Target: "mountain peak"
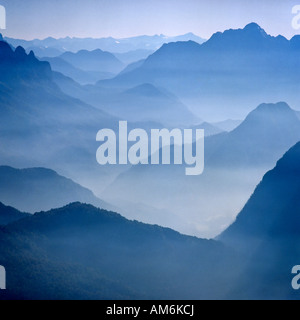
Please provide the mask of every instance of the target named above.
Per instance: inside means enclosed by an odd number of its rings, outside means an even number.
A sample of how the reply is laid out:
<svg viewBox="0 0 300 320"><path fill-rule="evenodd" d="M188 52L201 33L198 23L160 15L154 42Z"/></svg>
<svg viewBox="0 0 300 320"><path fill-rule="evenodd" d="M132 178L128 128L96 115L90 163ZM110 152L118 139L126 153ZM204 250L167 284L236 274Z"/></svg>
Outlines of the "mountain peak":
<svg viewBox="0 0 300 320"><path fill-rule="evenodd" d="M230 29L223 32L218 32L213 35L203 46L216 50L222 48L222 50L231 50L235 51L243 49L244 50L255 50L262 49L271 50L281 48L289 43L288 40L283 37L278 37L276 38L269 35L256 23L250 23L243 28L245 29Z"/></svg>
<svg viewBox="0 0 300 320"><path fill-rule="evenodd" d="M279 102L275 104L269 103L263 103L258 106L252 113L252 114L265 113L284 112L291 112L293 111L290 107L286 102Z"/></svg>
<svg viewBox="0 0 300 320"><path fill-rule="evenodd" d="M246 117L245 121L238 127L234 131L240 133L243 129L251 127L256 128L256 132L259 128L263 128L267 131L269 127L277 127L278 129L282 127L286 129L294 126L296 127L300 125L299 120L294 110L292 110L288 104L284 102L280 102L275 104L269 104L265 103L260 105Z"/></svg>
<svg viewBox="0 0 300 320"><path fill-rule="evenodd" d="M264 29L263 29L256 23L252 22L245 26L244 30L249 31L260 31L265 32Z"/></svg>
<svg viewBox="0 0 300 320"><path fill-rule="evenodd" d="M13 53L13 51L7 42L3 41L0 41L0 57L2 58L6 58L10 57Z"/></svg>
<svg viewBox="0 0 300 320"><path fill-rule="evenodd" d="M19 46L18 46L15 51L16 56L20 58L26 57L27 54L26 53L25 49L23 47Z"/></svg>

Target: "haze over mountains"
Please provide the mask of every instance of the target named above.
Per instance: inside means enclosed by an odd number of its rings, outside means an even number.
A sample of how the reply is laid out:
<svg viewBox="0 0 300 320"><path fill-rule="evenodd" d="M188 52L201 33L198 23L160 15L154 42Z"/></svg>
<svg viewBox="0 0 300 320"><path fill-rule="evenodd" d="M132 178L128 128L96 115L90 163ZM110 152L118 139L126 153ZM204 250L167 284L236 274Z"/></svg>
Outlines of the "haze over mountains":
<svg viewBox="0 0 300 320"><path fill-rule="evenodd" d="M95 197L91 191L75 183L71 180L59 175L54 171L44 168L16 169L5 166L0 166L0 201L21 211L32 213L49 210L53 208L58 208L73 202L79 201L83 203L88 203L103 209L111 209L112 207L108 204Z"/></svg>
<svg viewBox="0 0 300 320"><path fill-rule="evenodd" d="M287 240L299 240L300 221L299 220L299 205L300 183L299 177L300 173L300 166L299 162L300 156L300 141L285 154L283 158L279 160L275 168L266 174L263 179L246 205L238 216L236 221L219 237L222 241L238 247L243 250L250 250L254 253L262 241L273 241L281 237Z"/></svg>
<svg viewBox="0 0 300 320"><path fill-rule="evenodd" d="M91 206L74 203L62 208L26 217L11 208L0 204L0 217L19 214L18 220L0 229L0 263L7 266L8 280L8 290L0 292L0 299L166 299L170 298L175 299L298 299L297 292L291 288L291 271L300 254L298 245L300 235L298 212L299 202L300 142L286 153L273 170L267 173L249 201L238 217L236 222L217 239L208 241L181 235L171 230L127 220L117 214L97 209Z"/></svg>
<svg viewBox="0 0 300 320"><path fill-rule="evenodd" d="M181 235L169 229L129 221L116 214L96 209L91 206L75 203L66 207L45 213L41 213L15 223L0 231L1 242L0 261L7 266L7 272L13 275L8 280L8 285L7 296L13 298L30 298L43 297L64 299L70 297L85 299L146 298L203 297L207 295L213 297L217 291L222 293L222 290L208 289L210 280L206 277L214 270L216 278L220 280L218 287L226 289L226 284L222 278L224 270L228 270L228 278L232 277L229 259L234 259L234 254L217 242L198 239ZM216 258L222 263L223 271L219 269L216 263ZM20 272L12 273L12 267L18 265ZM27 244L27 248L22 247L22 242ZM34 274L33 278L28 276L29 272ZM38 266L35 260L41 261ZM202 287L208 288L205 293ZM195 282L202 283L199 287ZM27 266L32 266L31 272ZM40 281L43 276L45 281ZM174 278L179 279L175 283Z"/></svg>
<svg viewBox="0 0 300 320"><path fill-rule="evenodd" d="M205 43L201 45L191 41L166 44L145 60L136 63L110 81L100 81L94 85L82 86L72 79L51 70L49 64L37 61L32 52L29 56L20 47L15 52L2 41L2 50L7 57L5 64L7 75L2 80L8 83L14 94L3 88L1 111L5 120L1 141L5 147L2 152L2 164L17 167L49 167L93 190L95 194L106 199L115 204L129 203L123 210L127 212L135 205L143 222L143 214L149 217L149 209L144 212L140 208L152 208L158 212L173 212L175 216L189 208L191 217L182 228L182 216L172 221L171 215L163 224L187 233L211 237L218 232L231 221L247 199L264 172L272 167L280 156L299 139L298 128L299 124L294 112L284 102L275 106L262 105L248 116L244 123L231 132L217 135L218 129L204 123L215 135L206 139L206 172L196 182L185 177L182 173L183 167L136 167L119 176L127 167L100 167L95 161L95 151L98 146L95 142L95 135L99 129L110 127L116 130L119 119L142 123L130 124L131 127L157 128L178 126L193 127L207 119L196 117L177 95L193 97L192 87L200 81L210 81L209 88L212 99L222 97L221 112L214 108L214 103L208 102L203 110L201 100L206 94L197 97L197 114L205 114L208 110L221 119L236 118L262 101L268 100L269 80L283 82L288 87L283 96L289 92L297 83L291 66L297 67L297 37L289 41L281 37L269 37L257 24L251 24L242 29L218 33ZM100 50L89 52L85 50L75 54L70 52L63 54L70 65L77 64L74 72L85 68L87 72L95 72L98 59L104 53ZM253 83L264 90L264 98L251 106L247 94L255 97L248 83L240 81L242 76L248 81L257 78ZM234 107L235 90L244 96L240 105ZM230 93L231 107L226 106L226 93L217 91L219 86ZM160 181L160 175L166 178L158 187L156 181ZM226 122L230 129L239 123ZM200 223L199 216L204 216L208 222ZM11 58L13 62L10 72L7 62ZM221 205L226 209L212 218L220 209ZM9 77L19 79L12 84ZM95 54L97 60L88 61ZM150 219L145 222L161 223ZM150 82L142 82L145 76ZM280 96L284 89L276 91ZM217 193L220 201L214 201ZM111 54L107 54L112 60L116 61ZM169 190L167 195L161 190ZM137 217L137 211L131 215ZM246 102L249 106L244 108ZM273 74L278 72L278 77Z"/></svg>
<svg viewBox="0 0 300 320"><path fill-rule="evenodd" d="M41 59L44 61L48 61L51 65L53 71L61 72L65 75L70 77L74 80L82 84L95 83L101 79L105 79L112 78L124 69L125 65L112 54L108 52L105 52L99 49L93 51L81 50L76 53L66 52L61 55L57 57L51 58L45 57Z"/></svg>
<svg viewBox="0 0 300 320"><path fill-rule="evenodd" d="M172 38L160 36L125 39L51 39L27 41L0 38L0 264L7 268L8 291L0 293L0 299L255 299L298 299L291 289L291 268L299 262L299 183L300 143L299 92L300 37L288 39L268 36L257 24L252 23L241 29L217 33L205 43L193 34ZM186 177L185 166L99 166L96 161L96 133L102 128L110 128L117 132L119 120L127 120L129 129L142 128L148 132L155 128L202 128L206 129L205 148L205 170L202 176ZM218 237L214 240L204 240L174 232L170 227L183 233L204 238ZM130 221L114 212L106 212L103 208L116 211L130 219L144 222ZM46 61L37 59L32 49ZM108 203L118 208L113 210Z"/></svg>
<svg viewBox="0 0 300 320"><path fill-rule="evenodd" d="M0 127L1 157L1 164L16 167L44 167L54 169L78 181L83 181L92 177L99 182L97 171L101 176L101 180L104 185L106 179L111 179L106 173L110 168L102 168L97 165L95 157L96 144L95 137L99 129L107 127L116 128L118 124L118 120L102 111L91 106L62 92L53 80L53 75L49 63L39 61L31 52L28 56L20 46L14 52L6 42L0 42L0 113L2 122Z"/></svg>
<svg viewBox="0 0 300 320"><path fill-rule="evenodd" d="M133 204L137 202L152 206L161 210L168 210L174 213L174 218L167 221L155 215L151 221L147 215L145 220L141 209L138 210L142 221L170 226L185 233L209 238L215 236L228 226L250 196L264 173L275 165L277 160L292 146L300 140L300 122L295 112L285 103L263 104L259 106L252 112L248 116L242 124L230 133L222 133L205 139L205 170L202 176L194 177L185 177L184 172L184 166L171 165L145 166L141 165L133 167L127 172L120 175L117 180L100 196L115 205L124 204L124 200ZM181 219L177 220L178 215Z"/></svg>
<svg viewBox="0 0 300 320"><path fill-rule="evenodd" d="M115 79L101 82L103 86L125 87L137 85L143 83L150 83L156 86L162 86L171 91L176 93L180 99L191 107L193 112L209 121L218 121L227 118L243 118L251 111L251 107L265 101L285 101L296 108L300 101L298 95L299 73L294 71L299 69L299 37L295 36L290 41L281 36L275 37L270 36L256 24L252 22L243 29L227 31L213 35L208 41L201 45L192 41L166 44L145 60L142 65L132 71L118 76Z"/></svg>
<svg viewBox="0 0 300 320"><path fill-rule="evenodd" d="M70 38L68 37L60 39L49 38L42 40L37 39L30 41L18 39L14 39L5 37L4 39L15 47L20 46L24 47L27 50L40 50L35 53L39 56L48 56L51 57L56 56L66 51L77 52L81 50L85 50L92 51L98 49L109 52L123 54L131 51L142 50L152 51L153 52L160 48L163 44L171 42L192 40L199 43L203 43L205 40L189 32L188 34L176 37L169 37L164 35L142 36L120 39L115 39L111 37L107 38L94 39L92 38ZM43 53L43 55L39 55L39 51Z"/></svg>
<svg viewBox="0 0 300 320"><path fill-rule="evenodd" d="M240 292L240 296L243 300L254 296L258 299L265 299L270 297L274 299L299 299L298 292L291 289L291 280L290 273L300 256L299 244L300 230L299 220L300 168L300 142L293 146L278 163L274 169L267 173L235 221L218 239L230 246L249 255L248 264L242 273L248 277L241 277L235 292ZM241 290L247 286L248 290Z"/></svg>
<svg viewBox="0 0 300 320"><path fill-rule="evenodd" d="M4 226L14 222L25 218L30 216L30 214L21 212L12 207L6 206L2 203L0 201L0 226Z"/></svg>

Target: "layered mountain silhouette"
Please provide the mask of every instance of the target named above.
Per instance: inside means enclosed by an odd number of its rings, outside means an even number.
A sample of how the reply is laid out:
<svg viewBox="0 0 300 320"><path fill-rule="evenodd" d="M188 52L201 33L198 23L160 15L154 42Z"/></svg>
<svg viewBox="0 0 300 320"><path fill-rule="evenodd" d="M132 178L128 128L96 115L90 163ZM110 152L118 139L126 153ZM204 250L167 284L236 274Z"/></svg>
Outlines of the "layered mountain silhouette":
<svg viewBox="0 0 300 320"><path fill-rule="evenodd" d="M282 102L275 104L262 104L249 114L243 122L238 127L228 134L221 137L217 137L216 140L221 139L223 146L221 150L215 150L215 146L211 149L207 147L207 159L208 165L220 165L225 164L229 166L258 166L266 164L275 164L276 160L287 150L293 145L300 140L300 122L296 112L289 107L286 103ZM217 152L218 156L214 158L214 152ZM214 140L211 144L215 144Z"/></svg>
<svg viewBox="0 0 300 320"><path fill-rule="evenodd" d="M183 126L188 127L202 121L190 111L188 107L181 102L174 94L162 87L156 87L152 84L146 83L125 90L123 89L108 88L98 85L80 86L73 81L60 75L55 77L55 81L65 93L70 94L94 106L103 110L121 120L126 120L130 122L152 122L159 123L166 127Z"/></svg>
<svg viewBox="0 0 300 320"><path fill-rule="evenodd" d="M45 168L17 169L5 166L0 166L0 201L21 211L33 213L40 211L46 211L55 208L61 207L72 202L79 201L83 203L87 203L92 204L97 207L106 209L111 208L108 204L95 197L91 191L77 184L71 180L59 175L54 171Z"/></svg>
<svg viewBox="0 0 300 320"><path fill-rule="evenodd" d="M75 67L82 70L86 71L95 72L99 72L112 74L116 74L120 72L125 66L122 62L117 59L113 54L98 49L93 51L81 50L76 53L70 52L66 52L61 55L60 58L71 64Z"/></svg>
<svg viewBox="0 0 300 320"><path fill-rule="evenodd" d="M221 297L230 287L226 281L233 280L232 262L239 266L239 261L233 252L216 241L210 241L184 236L171 230L127 220L117 214L97 209L91 206L75 203L63 208L35 215L9 225L0 231L0 260L10 275L7 280L7 289L5 293L1 292L1 297L15 299L103 299L174 298L193 298ZM214 274L214 281L218 281L218 287L211 286L210 274Z"/></svg>
<svg viewBox="0 0 300 320"><path fill-rule="evenodd" d="M205 138L205 170L202 176L194 177L185 177L185 165L181 166L174 165L168 166L161 165L155 166L135 166L125 173L121 174L118 178L102 195L103 199L116 205L123 200L134 203L139 199L139 203L174 212L174 219L168 222L171 227L185 233L210 237L221 232L215 227L224 228L234 219L234 212L237 214L248 199L261 179L264 173L274 167L278 159L290 148L300 140L300 122L295 112L285 102L276 104L262 104L249 114L242 124L230 133L223 133ZM176 216L184 218L185 224L176 220ZM139 211L140 220L143 221L143 212ZM155 223L162 224L158 216ZM189 208L188 213L185 208Z"/></svg>
<svg viewBox="0 0 300 320"><path fill-rule="evenodd" d="M217 127L223 131L227 131L228 132L232 131L238 127L242 122L243 121L239 120L228 119L226 120L221 121L213 123L212 124L216 127Z"/></svg>
<svg viewBox="0 0 300 320"><path fill-rule="evenodd" d="M174 126L192 124L197 122L198 118L190 112L186 106L179 101L177 97L163 89L154 86L150 84L143 84L127 90L115 96L106 102L109 106L109 112L113 115L121 119L126 119L131 122L146 121L153 121L160 122L168 126Z"/></svg>
<svg viewBox="0 0 300 320"><path fill-rule="evenodd" d="M53 71L61 73L66 76L71 78L77 82L83 85L96 83L97 82L102 79L107 79L114 76L114 74L112 73L107 72L87 71L82 70L75 67L71 64L59 57L49 58L50 57L46 57L41 59L41 61L45 61L49 62Z"/></svg>
<svg viewBox="0 0 300 320"><path fill-rule="evenodd" d="M0 226L8 225L9 224L14 222L25 218L30 216L30 214L21 212L17 210L14 208L7 206L0 202Z"/></svg>
<svg viewBox="0 0 300 320"><path fill-rule="evenodd" d="M250 106L266 101L279 101L283 100L294 106L300 103L296 94L299 75L296 71L299 67L299 37L295 37L289 41L282 36L274 37L270 36L256 24L252 22L243 29L227 31L213 35L208 41L201 45L192 41L166 44L152 55L148 57L140 67L118 76L114 80L104 81L101 85L120 87L134 86L143 83L150 83L157 86L162 86L178 95L182 99L186 100L193 107L192 111L196 112L206 119L211 120L229 117L238 118L244 117L250 110Z"/></svg>
<svg viewBox="0 0 300 320"><path fill-rule="evenodd" d="M128 65L135 62L146 59L148 57L152 54L153 54L155 50L143 49L139 49L135 50L123 53L113 53L115 57L125 64Z"/></svg>
<svg viewBox="0 0 300 320"><path fill-rule="evenodd" d="M191 129L195 130L199 129L203 129L205 133L206 138L207 137L219 134L225 131L216 126L207 122L204 122L200 124L195 126L192 126Z"/></svg>
<svg viewBox="0 0 300 320"><path fill-rule="evenodd" d="M115 213L97 209L92 206L74 203L59 209L39 213L32 216L23 216L14 209L0 205L0 217L5 212L19 215L14 222L0 229L0 264L5 265L9 276L7 282L7 290L0 292L0 299L154 299L175 299L298 299L297 292L291 289L291 271L299 256L299 209L300 141L286 153L273 170L267 173L234 223L216 240L203 240L182 235L172 230L127 220Z"/></svg>
<svg viewBox="0 0 300 320"><path fill-rule="evenodd" d="M96 133L102 128L117 128L119 121L108 114L62 92L53 80L55 75L52 71L48 62L40 62L31 52L28 56L20 46L14 51L6 42L0 42L0 106L1 126L0 130L1 156L1 164L16 167L44 167L51 168L86 184L86 180L93 179L99 184L100 179L97 173L101 175L101 185L103 186L111 177L103 172L108 168L102 168L98 166L95 157L95 151L97 147L95 139Z"/></svg>

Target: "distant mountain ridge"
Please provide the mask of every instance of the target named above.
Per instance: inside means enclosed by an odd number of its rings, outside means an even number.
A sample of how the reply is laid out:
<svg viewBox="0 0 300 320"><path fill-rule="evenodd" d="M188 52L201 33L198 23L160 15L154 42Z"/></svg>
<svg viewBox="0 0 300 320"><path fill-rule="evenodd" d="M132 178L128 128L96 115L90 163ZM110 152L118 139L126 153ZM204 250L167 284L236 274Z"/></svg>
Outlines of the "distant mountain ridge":
<svg viewBox="0 0 300 320"><path fill-rule="evenodd" d="M127 220L116 213L100 210L88 205L74 203L59 209L40 213L9 225L0 231L0 262L7 267L7 272L13 274L8 280L6 293L0 293L0 297L35 299L44 297L50 299L66 299L74 297L84 299L145 298L193 298L222 297L227 290L229 281L235 277L231 265L233 261L238 265L239 261L233 252L226 249L220 242L199 239L182 235L172 230ZM219 284L217 289L210 286L209 275L213 273ZM221 271L216 263L216 259L223 264ZM16 264L20 268L19 272L12 272Z"/></svg>
<svg viewBox="0 0 300 320"><path fill-rule="evenodd" d="M66 61L59 57L49 58L50 57L45 57L40 59L41 61L45 61L49 62L53 71L61 73L66 76L69 77L75 81L82 85L91 84L93 84L97 82L102 79L108 79L113 77L116 75L113 73L108 72L92 71L85 71L78 68L74 66L70 63Z"/></svg>
<svg viewBox="0 0 300 320"><path fill-rule="evenodd" d="M22 219L30 216L30 214L24 213L19 211L14 208L7 206L0 202L0 226L8 225L9 224Z"/></svg>
<svg viewBox="0 0 300 320"><path fill-rule="evenodd" d="M202 44L191 41L187 42L177 42L166 44L145 60L142 65L128 72L118 75L115 79L102 81L101 85L108 87L130 87L145 83L150 83L156 86L162 86L171 91L176 93L180 99L187 102L192 106L191 110L209 121L215 121L216 114L219 118L243 118L250 110L249 106L258 104L264 101L286 101L291 105L296 106L300 104L299 98L296 94L300 75L293 71L300 69L299 54L299 37L295 37L289 41L282 36L274 37L267 35L265 31L256 24L248 24L244 29L232 30L214 34L209 40Z"/></svg>
<svg viewBox="0 0 300 320"><path fill-rule="evenodd" d="M118 124L117 119L106 113L82 101L64 93L54 81L55 74L51 69L49 62L40 62L32 52L28 56L22 47L13 50L6 42L0 42L0 116L2 121L0 129L0 164L15 167L44 167L51 168L84 184L86 179L100 181L96 174L101 175L101 184L105 184L106 179L111 179L108 174L104 174L107 168L102 168L98 166L94 156L96 148L95 135L100 128L115 128Z"/></svg>
<svg viewBox="0 0 300 320"><path fill-rule="evenodd" d="M89 190L70 180L57 174L55 171L43 168L17 169L5 166L0 166L0 201L21 211L32 213L49 210L55 208L61 207L75 201L79 201L85 203L92 204L97 207L101 208L112 209L110 205L99 199Z"/></svg>
<svg viewBox="0 0 300 320"><path fill-rule="evenodd" d="M78 52L78 51L83 49L88 51L99 49L116 53L125 53L137 50L148 50L155 51L165 43L176 41L185 41L192 40L203 44L205 40L189 32L188 34L176 37L168 37L164 35L144 36L139 36L130 38L118 39L112 38L112 37L96 39L90 38L72 38L68 37L60 39L49 38L42 40L38 40L38 39L30 41L8 38L3 38L15 46L21 45L26 49L35 47L39 50L44 49L44 53L47 49L48 52L55 50L62 53L66 51Z"/></svg>
<svg viewBox="0 0 300 320"><path fill-rule="evenodd" d="M125 66L122 62L117 59L114 55L108 52L105 52L99 49L93 51L81 50L76 53L68 52L63 53L60 58L70 63L74 66L82 70L88 71L101 72L115 73L116 74L120 72Z"/></svg>

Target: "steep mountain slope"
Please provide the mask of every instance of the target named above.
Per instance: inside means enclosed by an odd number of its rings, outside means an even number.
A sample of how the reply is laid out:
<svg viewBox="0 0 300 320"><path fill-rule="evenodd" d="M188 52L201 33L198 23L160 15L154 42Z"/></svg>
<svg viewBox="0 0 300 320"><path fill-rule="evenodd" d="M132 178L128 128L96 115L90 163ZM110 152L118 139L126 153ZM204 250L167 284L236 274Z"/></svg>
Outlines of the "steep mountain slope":
<svg viewBox="0 0 300 320"><path fill-rule="evenodd" d="M40 213L21 221L10 225L0 232L0 263L6 266L8 274L12 274L8 279L6 295L15 298L54 298L65 299L75 297L83 299L100 298L116 299L121 297L130 299L141 298L196 298L220 297L227 294L229 288L228 283L234 276L231 262L239 263L234 254L217 242L198 239L181 235L169 229L129 221L116 214L96 209L91 206L75 203L63 208L44 213ZM26 262L31 268L32 276L28 277L28 267L21 269ZM212 276L218 283L217 287L211 286ZM218 267L222 263L222 270Z"/></svg>
<svg viewBox="0 0 300 320"><path fill-rule="evenodd" d="M291 239L300 237L300 222L299 217L300 213L299 209L300 179L300 143L299 143L289 150L277 164L275 168L267 173L244 208L239 215L236 221L219 237L223 242L230 243L242 247L250 247L254 250L254 244L261 243L262 240L280 238Z"/></svg>
<svg viewBox="0 0 300 320"><path fill-rule="evenodd" d="M264 101L286 101L295 107L300 101L296 93L299 89L299 73L294 70L300 70L298 36L289 41L282 36L274 37L269 36L257 24L251 23L243 29L227 31L213 35L210 40L201 45L192 41L166 44L160 49L146 59L142 66L127 73L119 75L113 80L103 81L101 85L109 87L130 87L145 83L150 83L156 86L162 86L178 95L180 99L192 106L192 111L196 112L209 121L217 121L231 117L236 118L243 118L250 110L250 105L256 105Z"/></svg>
<svg viewBox="0 0 300 320"><path fill-rule="evenodd" d="M244 255L248 265L241 273L248 275L238 280L234 293L245 299L255 297L259 299L279 299L286 298L298 300L299 296L298 292L292 289L291 282L294 277L291 273L294 266L299 264L300 252L299 246L300 234L300 204L299 200L300 190L300 143L298 143L285 154L278 162L275 168L267 173L235 221L219 238L225 244L238 250Z"/></svg>
<svg viewBox="0 0 300 320"><path fill-rule="evenodd" d="M7 206L0 202L0 226L3 226L30 216L29 214L25 213L19 211L14 208Z"/></svg>
<svg viewBox="0 0 300 320"><path fill-rule="evenodd" d="M33 213L41 211L46 211L55 208L61 207L72 202L79 201L85 203L93 204L94 206L107 209L111 207L106 203L95 197L91 191L68 179L59 175L54 171L43 168L24 169L20 170L4 166L0 166L0 201L21 211Z"/></svg>

